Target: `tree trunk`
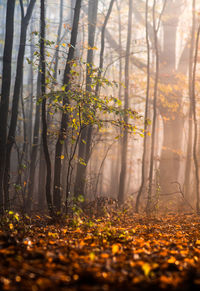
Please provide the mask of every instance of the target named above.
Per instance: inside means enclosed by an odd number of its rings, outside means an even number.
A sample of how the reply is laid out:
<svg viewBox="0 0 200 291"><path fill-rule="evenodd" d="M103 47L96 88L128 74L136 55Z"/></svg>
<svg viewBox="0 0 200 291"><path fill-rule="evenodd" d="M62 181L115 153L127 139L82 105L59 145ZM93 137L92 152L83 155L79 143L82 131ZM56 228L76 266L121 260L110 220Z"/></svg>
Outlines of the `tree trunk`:
<svg viewBox="0 0 200 291"><path fill-rule="evenodd" d="M193 137L192 139L193 133L193 122L192 101L192 74L194 51L195 32L196 20L196 0L193 0L192 7L192 26L191 39L190 46L189 67L189 74L188 72L189 77L188 80L190 105L189 104L188 127L188 135L186 162L185 174L184 185L184 191L185 197L188 201L189 200L191 196L191 184L190 186L192 167L192 151Z"/></svg>
<svg viewBox="0 0 200 291"><path fill-rule="evenodd" d="M5 157L6 151L7 129L8 112L9 104L9 100L11 80L11 72L12 52L13 44L14 22L14 18L15 0L9 0L7 1L6 24L6 29L5 42L3 58L3 62L2 83L1 97L0 110L0 213L3 213L4 204L3 178L4 177L5 165L6 160Z"/></svg>
<svg viewBox="0 0 200 291"><path fill-rule="evenodd" d="M86 153L90 152L91 142L91 133L92 129L90 125L90 130L89 128L85 128L82 130L80 140L78 154L78 161L75 182L74 191L75 197L79 197L77 196L82 195L84 196L84 192L86 177L86 166L79 162L79 160L83 160L87 165L87 163L89 159L88 153L86 157ZM91 77L90 77L93 67L93 49L95 40L95 36L97 16L98 4L98 0L90 0L88 4L88 46L89 48L87 52L86 77L86 89L89 95L90 93L91 95Z"/></svg>
<svg viewBox="0 0 200 291"><path fill-rule="evenodd" d="M129 75L130 55L131 44L132 28L132 21L133 5L132 0L129 0L129 10L128 25L127 42L126 47L125 68L125 88L124 105L124 109L127 110L129 106ZM121 206L124 202L125 196L125 189L127 161L128 140L128 132L126 128L124 131L121 147L121 168L119 184L118 201ZM128 117L129 116L125 115L124 120L125 124L129 123L128 122Z"/></svg>
<svg viewBox="0 0 200 291"><path fill-rule="evenodd" d="M45 79L46 75L45 54L45 0L41 0L40 19L40 53L41 75L41 84L42 106L42 126L43 124L42 135L43 149L45 158L47 174L46 175L46 199L49 212L49 213L52 217L53 213L53 208L51 194L51 163L47 139L47 131L46 110L46 81Z"/></svg>
<svg viewBox="0 0 200 291"><path fill-rule="evenodd" d="M197 152L198 132L198 125L196 103L196 94L195 90L196 88L195 84L196 80L196 74L198 54L199 45L200 29L200 25L199 25L197 33L196 42L195 54L194 59L194 63L192 79L192 108L193 112L194 128L194 134L193 153L193 158L195 167L196 189L196 208L197 214L200 214L200 204L199 206L200 198L200 188L199 190L200 185L199 172L198 157Z"/></svg>
<svg viewBox="0 0 200 291"><path fill-rule="evenodd" d="M39 176L38 193L38 208L41 212L42 211L44 210L46 205L45 202L45 187L44 183L46 175L46 173L45 160L43 148L42 142L40 146L39 161Z"/></svg>
<svg viewBox="0 0 200 291"><path fill-rule="evenodd" d="M27 141L28 145L27 146L27 160L31 159L30 158L32 145L33 138L32 140L33 128L33 105L34 87L34 70L33 65L31 65L30 65L29 69L30 71L30 75L29 80L30 90L28 106L28 119L29 119L27 123L28 123L27 130L28 128L27 137L28 138ZM33 64L34 56L35 47L34 43L33 38L31 38L30 49L30 62ZM31 20L30 27L31 33L33 33L33 24L34 18L33 20L34 14Z"/></svg>
<svg viewBox="0 0 200 291"><path fill-rule="evenodd" d="M38 70L37 83L37 98L36 107L35 118L33 136L33 142L31 150L30 165L30 170L28 184L28 190L26 204L26 209L29 213L31 209L32 200L33 198L34 186L35 177L36 167L36 162L38 149L39 141L40 118L40 110L41 106L42 105L38 104L39 99L41 96L41 76L40 69ZM41 68L41 65L38 67Z"/></svg>
<svg viewBox="0 0 200 291"><path fill-rule="evenodd" d="M65 141L66 136L68 117L67 113L63 111L61 121L60 129L55 151L54 177L53 198L53 205L54 203L55 210L60 212L61 208L61 157L63 149L64 139ZM71 84L70 86L70 72L72 64L73 59L74 61L74 56L77 38L80 13L81 9L81 0L76 0L76 4L75 8L73 24L72 28L70 44L67 61L66 64L64 74L63 84L65 87L65 96L63 99L63 108L67 105L69 104L68 96L68 92L70 91Z"/></svg>
<svg viewBox="0 0 200 291"><path fill-rule="evenodd" d="M60 0L60 8L59 19L59 23L57 35L56 46L57 44L55 55L55 61L53 77L56 81L57 77L58 66L59 58L59 45L61 37L61 34L63 22L63 0Z"/></svg>
<svg viewBox="0 0 200 291"><path fill-rule="evenodd" d="M23 66L25 50L26 39L27 29L32 13L36 0L31 0L31 1L27 9L26 15L24 17L24 11L23 4L24 3L20 2L21 6L21 16L22 18L21 23L20 42L18 54L17 64L16 77L15 81L13 98L12 107L11 119L8 136L6 148L6 163L4 175L4 190L5 208L8 209L9 207L9 193L10 171L10 165L11 153L13 145L15 140L15 136L17 124L18 111L20 92L21 87L22 83L23 70Z"/></svg>
<svg viewBox="0 0 200 291"><path fill-rule="evenodd" d="M148 9L149 2L150 1L146 0L145 20L146 26L146 34L147 54L147 81L146 94L145 111L144 130L143 152L142 161L142 170L141 183L136 200L136 212L138 213L139 211L140 199L143 192L145 188L147 178L145 174L146 174L147 158L148 150L147 152L148 141L148 137L147 133L148 129L149 109L149 99L150 79L150 52L149 33L148 18L148 14L149 10Z"/></svg>
<svg viewBox="0 0 200 291"><path fill-rule="evenodd" d="M173 184L173 182L178 181L178 177L180 164L180 150L182 138L183 122L182 116L181 116L174 119L164 120L164 137L161 157L160 166L160 182L162 193L168 194L173 192L178 190L174 188L176 184Z"/></svg>
<svg viewBox="0 0 200 291"><path fill-rule="evenodd" d="M152 194L154 174L154 158L156 139L156 132L157 112L157 101L158 91L159 71L159 63L160 59L159 58L158 39L159 21L157 25L156 22L156 13L155 9L156 5L156 0L154 0L153 5L153 24L154 40L154 44L156 63L156 67L154 85L153 109L153 113L152 132L152 139L151 150L150 159L149 180L148 195L147 199L146 212L149 215L153 209L152 208ZM166 0L163 5L163 10L165 7ZM162 14L159 15L162 16Z"/></svg>
<svg viewBox="0 0 200 291"><path fill-rule="evenodd" d="M171 193L177 190L175 184L171 182L179 181L180 155L182 147L182 139L184 123L183 122L183 114L181 105L182 103L182 89L179 85L177 78L178 73L185 74L185 71L180 71L181 65L176 69L176 36L182 1L182 0L177 1L167 1L165 12L168 16L163 18L163 38L164 36L163 50L160 54L160 82L165 86L170 86L173 90L164 94L166 101L162 102L159 100L158 104L160 112L163 118L164 135L162 149L160 159L160 181L161 193ZM179 65L184 62L180 57L180 61ZM177 106L176 110L174 110L174 106ZM177 91L176 87L179 87Z"/></svg>

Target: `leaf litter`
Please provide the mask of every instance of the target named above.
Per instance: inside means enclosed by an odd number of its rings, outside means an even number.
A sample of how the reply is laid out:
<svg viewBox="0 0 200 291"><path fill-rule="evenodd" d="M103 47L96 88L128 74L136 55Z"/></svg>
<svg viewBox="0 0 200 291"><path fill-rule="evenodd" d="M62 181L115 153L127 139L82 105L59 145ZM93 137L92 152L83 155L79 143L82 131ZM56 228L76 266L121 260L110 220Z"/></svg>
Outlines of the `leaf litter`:
<svg viewBox="0 0 200 291"><path fill-rule="evenodd" d="M121 217L116 215L112 217L97 219L82 218L78 220L70 219L63 219L61 224L57 222L51 223L50 218L36 216L31 218L16 216L14 212L1 218L0 231L0 290L30 290L34 291L43 290L144 290L200 290L200 217L195 215L170 215L160 218L149 218L141 215L125 216Z"/></svg>

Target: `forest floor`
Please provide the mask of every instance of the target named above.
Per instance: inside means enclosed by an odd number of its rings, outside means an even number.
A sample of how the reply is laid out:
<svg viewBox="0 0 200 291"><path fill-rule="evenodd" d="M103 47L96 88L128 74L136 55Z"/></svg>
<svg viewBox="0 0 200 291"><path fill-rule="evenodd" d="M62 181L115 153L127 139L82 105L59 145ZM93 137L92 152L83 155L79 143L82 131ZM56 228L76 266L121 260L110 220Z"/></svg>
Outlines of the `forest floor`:
<svg viewBox="0 0 200 291"><path fill-rule="evenodd" d="M33 291L44 290L125 290L200 290L200 217L193 215L168 215L164 217L150 218L135 215L129 216L124 214L118 215L109 215L105 218L97 219L82 218L64 220L60 223L52 224L50 219L38 216L32 218L22 217L15 213L11 212L1 219L0 228L0 290L29 290Z"/></svg>

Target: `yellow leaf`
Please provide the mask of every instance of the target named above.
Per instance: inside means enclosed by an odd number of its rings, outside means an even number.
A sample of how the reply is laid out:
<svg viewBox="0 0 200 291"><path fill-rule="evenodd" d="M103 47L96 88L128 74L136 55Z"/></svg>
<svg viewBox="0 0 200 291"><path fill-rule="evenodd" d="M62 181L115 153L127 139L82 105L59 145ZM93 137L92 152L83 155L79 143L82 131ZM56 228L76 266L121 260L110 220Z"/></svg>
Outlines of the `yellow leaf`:
<svg viewBox="0 0 200 291"><path fill-rule="evenodd" d="M113 244L112 247L112 252L114 255L119 252L119 245L117 244Z"/></svg>
<svg viewBox="0 0 200 291"><path fill-rule="evenodd" d="M200 240L197 240L196 243L198 245L200 245Z"/></svg>
<svg viewBox="0 0 200 291"><path fill-rule="evenodd" d="M63 45L61 46L66 47L66 44L64 43L61 44Z"/></svg>
<svg viewBox="0 0 200 291"><path fill-rule="evenodd" d="M9 225L10 230L12 230L14 227L12 223L10 224Z"/></svg>
<svg viewBox="0 0 200 291"><path fill-rule="evenodd" d="M146 263L145 262L142 266L142 270L143 270L145 276L148 276L151 270L151 268L150 264Z"/></svg>
<svg viewBox="0 0 200 291"><path fill-rule="evenodd" d="M62 155L60 157L62 161L64 159L64 155Z"/></svg>
<svg viewBox="0 0 200 291"><path fill-rule="evenodd" d="M89 255L90 260L93 261L95 260L95 255L92 251Z"/></svg>

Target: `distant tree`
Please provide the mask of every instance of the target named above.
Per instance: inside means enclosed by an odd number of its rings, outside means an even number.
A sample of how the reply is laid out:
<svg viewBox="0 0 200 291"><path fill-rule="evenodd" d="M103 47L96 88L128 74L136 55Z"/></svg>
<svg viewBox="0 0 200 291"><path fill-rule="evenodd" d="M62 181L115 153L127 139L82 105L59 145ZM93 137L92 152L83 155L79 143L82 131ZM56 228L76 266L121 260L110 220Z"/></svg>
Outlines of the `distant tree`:
<svg viewBox="0 0 200 291"><path fill-rule="evenodd" d="M152 190L153 186L154 168L154 155L155 151L156 133L157 110L157 102L158 90L159 70L159 61L158 38L158 34L159 24L161 23L156 24L156 12L155 8L156 6L156 0L154 0L153 5L153 12L152 10L153 22L154 41L155 57L156 65L154 85L153 109L152 133L152 137L151 150L150 159L149 180L148 194L146 210L147 214L150 214L152 205Z"/></svg>
<svg viewBox="0 0 200 291"><path fill-rule="evenodd" d="M58 70L59 54L59 44L61 40L61 36L63 21L63 0L60 0L60 4L59 19L59 24L57 34L56 46L55 59L54 70L53 75L53 77L56 81L57 77Z"/></svg>
<svg viewBox="0 0 200 291"><path fill-rule="evenodd" d="M198 156L197 150L198 134L198 125L196 99L196 72L197 68L198 52L199 48L200 28L200 23L199 25L196 38L196 44L195 49L194 62L192 76L192 92L191 90L192 96L192 107L194 126L194 133L193 152L193 157L195 169L195 174L196 192L196 210L199 215L200 213L200 187L199 171Z"/></svg>
<svg viewBox="0 0 200 291"><path fill-rule="evenodd" d="M192 83L193 77L192 79L194 60L194 50L195 42L196 22L196 0L192 0L192 27L190 45L189 62L188 69L189 67L188 74L188 89L190 104L189 102L188 125L188 138L186 160L185 174L184 181L184 190L185 196L188 200L191 195L191 183L190 183L192 175L192 155L193 135L193 121L192 94L193 88L192 90L193 85Z"/></svg>
<svg viewBox="0 0 200 291"><path fill-rule="evenodd" d="M163 41L162 39L163 47L160 53L160 77L160 82L166 90L164 90L162 94L165 98L163 103L159 100L158 105L159 111L163 119L163 143L160 158L160 179L159 183L161 188L161 193L171 193L175 191L176 184L172 183L174 181L179 181L179 177L181 161L181 156L179 153L182 148L184 125L183 118L184 116L182 108L184 84L179 80L187 75L188 66L189 46L187 40L179 58L177 58L176 50L178 41L177 36L178 25L181 18L181 14L185 5L185 0L178 0L176 1L167 1L162 21ZM169 87L173 90L167 90Z"/></svg>
<svg viewBox="0 0 200 291"><path fill-rule="evenodd" d="M142 166L141 183L136 200L136 212L138 213L139 211L140 199L145 187L146 182L146 178L147 178L145 174L146 173L147 161L147 156L148 152L147 151L148 141L147 137L149 113L149 107L150 81L150 51L149 32L149 24L148 20L149 6L149 2L150 1L146 0L145 17L146 38L147 52L147 79L146 94L145 107L144 126L144 136L143 147Z"/></svg>
<svg viewBox="0 0 200 291"><path fill-rule="evenodd" d="M37 88L36 92L37 98L35 114L34 126L33 133L33 141L31 149L30 158L30 168L28 182L28 191L26 201L26 210L29 212L31 208L32 201L34 188L34 184L36 168L36 163L38 148L39 144L39 140L40 120L40 114L41 104L39 101L41 97L41 71L40 73L41 68L41 64L39 64L38 74L37 79Z"/></svg>
<svg viewBox="0 0 200 291"><path fill-rule="evenodd" d="M124 109L127 110L129 106L129 78L130 58L131 41L132 33L132 23L133 5L132 0L129 0L129 8L128 25L127 40L126 47L125 68L125 81L124 102ZM118 199L119 204L123 204L125 197L125 188L126 176L127 160L128 140L128 130L125 129L122 140L121 147L121 168L119 184ZM125 123L128 123L128 117L129 116L125 115L124 120Z"/></svg>

